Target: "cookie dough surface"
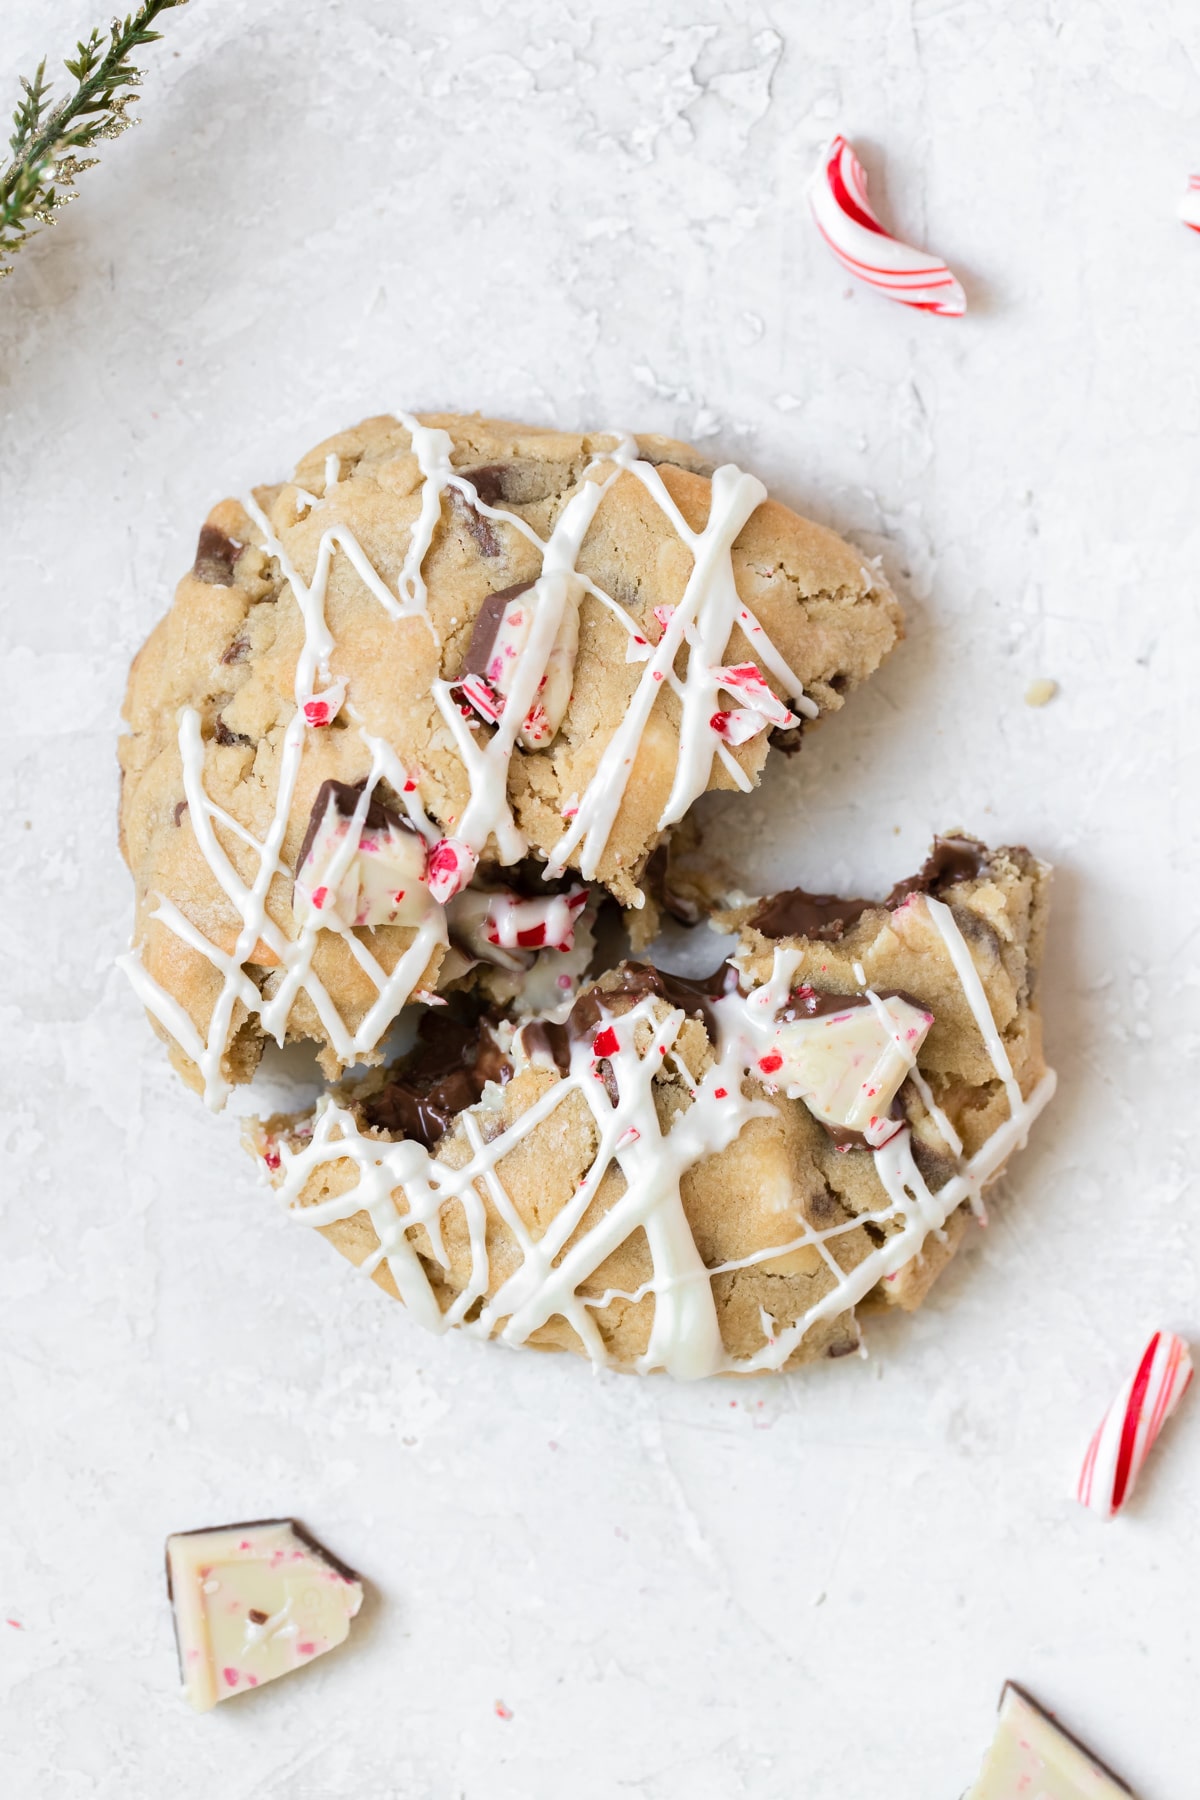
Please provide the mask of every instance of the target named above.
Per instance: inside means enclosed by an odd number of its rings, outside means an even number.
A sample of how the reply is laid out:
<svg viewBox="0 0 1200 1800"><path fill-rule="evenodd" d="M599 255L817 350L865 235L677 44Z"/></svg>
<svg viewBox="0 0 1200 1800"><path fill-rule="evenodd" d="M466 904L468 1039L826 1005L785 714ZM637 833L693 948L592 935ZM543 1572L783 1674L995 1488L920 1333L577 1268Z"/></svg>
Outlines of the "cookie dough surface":
<svg viewBox="0 0 1200 1800"><path fill-rule="evenodd" d="M137 912L130 974L183 1075L213 1102L252 1073L266 1035L316 1040L330 1070L371 1056L402 1002L462 973L436 908L424 922L306 929L292 909L295 869L322 783L356 787L416 825L430 850L461 869L533 856L639 905L641 872L654 847L704 788L754 785L774 734L786 741L872 673L900 635L900 610L883 580L852 547L767 498L757 482L666 439L572 434L453 414L372 419L312 450L291 481L215 507L201 533L194 566L131 669L122 746L121 847L135 879ZM477 624L489 598L531 584L539 618L560 620L555 644L529 648L534 684L526 726L473 709L459 681L479 663ZM557 669L565 711L531 731L529 724Z"/></svg>
<svg viewBox="0 0 1200 1800"><path fill-rule="evenodd" d="M313 1117L270 1120L254 1141L290 1207L435 1331L454 1326L514 1343L582 1352L601 1364L684 1376L777 1369L858 1349L862 1309L918 1306L960 1242L971 1213L1054 1090L1042 1053L1037 994L1049 871L1023 848L990 852L972 839L942 840L922 872L880 903L790 894L725 915L741 931L738 952L702 991L635 962L610 971L552 1018L526 1025L477 1019L445 1066L457 1072L446 1087L427 1048L326 1101ZM840 1057L882 1087L878 1114L846 1111L845 1086L824 1079ZM876 1021L887 1055L863 1063L863 1045Z"/></svg>

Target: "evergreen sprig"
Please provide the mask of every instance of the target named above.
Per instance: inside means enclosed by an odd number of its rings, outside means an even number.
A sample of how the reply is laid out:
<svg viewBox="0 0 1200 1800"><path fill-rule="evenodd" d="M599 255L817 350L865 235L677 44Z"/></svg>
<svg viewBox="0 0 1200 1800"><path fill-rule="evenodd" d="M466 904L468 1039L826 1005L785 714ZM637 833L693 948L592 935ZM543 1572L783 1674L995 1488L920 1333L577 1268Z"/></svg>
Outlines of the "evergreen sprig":
<svg viewBox="0 0 1200 1800"><path fill-rule="evenodd" d="M143 0L136 13L113 20L107 35L95 28L88 39L77 44L77 56L64 62L76 85L73 93L52 107L44 57L32 79L21 78L23 96L13 115L13 132L9 139L11 159L0 175L0 278L11 272L11 257L40 226L52 223L58 210L75 197L74 184L78 174L97 163L97 157L80 155L104 139L115 138L138 120L127 111L136 101L141 75L131 58L134 51L162 36L150 27L159 15L187 0Z"/></svg>

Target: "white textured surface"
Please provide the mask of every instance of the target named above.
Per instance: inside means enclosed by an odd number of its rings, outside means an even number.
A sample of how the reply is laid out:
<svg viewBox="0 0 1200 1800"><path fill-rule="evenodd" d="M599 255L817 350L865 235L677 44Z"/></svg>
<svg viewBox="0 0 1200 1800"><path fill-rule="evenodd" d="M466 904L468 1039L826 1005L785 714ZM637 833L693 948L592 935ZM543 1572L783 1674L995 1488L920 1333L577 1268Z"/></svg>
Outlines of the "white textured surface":
<svg viewBox="0 0 1200 1800"><path fill-rule="evenodd" d="M1086 1440L1151 1325L1197 1332L1197 862L1200 247L1174 216L1187 171L1200 165L1200 29L1188 0L1119 10L1060 4L634 4L309 5L195 0L148 59L142 130L107 148L73 209L0 290L6 714L3 983L6 1197L0 1251L4 1491L0 1521L0 1789L14 1800L146 1797L663 1800L953 1800L974 1774L1004 1676L1024 1680L1160 1800L1194 1793L1200 1438L1194 1400L1169 1427L1128 1516L1102 1527L1068 1498ZM113 845L113 730L127 659L165 603L211 500L279 472L326 431L397 402L671 430L754 466L783 496L881 552L910 609L910 640L878 680L741 811L740 840L759 874L858 887L909 871L935 825L1030 842L1061 868L1045 1007L1063 1090L980 1235L919 1316L874 1331L871 1360L738 1388L592 1378L583 1365L426 1338L256 1187L230 1119L211 1119L175 1081L113 968L130 901ZM199 1720L179 1700L160 1570L167 1530L293 1510L376 1584L353 1644L309 1674ZM965 322L923 318L851 289L807 221L801 184L835 124L859 144L888 224L947 258L970 291ZM90 5L27 0L3 40L7 75L92 21ZM1036 676L1062 683L1043 711L1021 701Z"/></svg>

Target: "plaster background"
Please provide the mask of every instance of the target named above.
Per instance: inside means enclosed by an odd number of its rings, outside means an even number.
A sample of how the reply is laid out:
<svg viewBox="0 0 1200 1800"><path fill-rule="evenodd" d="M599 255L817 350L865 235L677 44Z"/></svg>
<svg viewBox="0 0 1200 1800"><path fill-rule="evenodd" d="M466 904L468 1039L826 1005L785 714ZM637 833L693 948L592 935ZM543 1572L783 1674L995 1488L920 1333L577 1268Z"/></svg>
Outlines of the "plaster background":
<svg viewBox="0 0 1200 1800"><path fill-rule="evenodd" d="M1131 9L1073 0L860 0L853 4L482 0L452 6L195 0L146 56L141 130L109 146L70 210L0 289L5 732L0 737L4 1204L0 1235L0 1614L0 1787L15 1800L183 1799L642 1800L954 1800L976 1772L1003 1678L1022 1679L1155 1800L1193 1792L1199 1603L1200 1417L1178 1419L1127 1515L1106 1529L1069 1498L1085 1439L1155 1324L1200 1334L1196 1154L1200 483L1199 243L1173 216L1189 170L1200 167L1200 22L1184 0ZM256 1187L230 1118L210 1118L174 1079L111 960L124 943L130 894L113 845L115 723L128 659L164 606L212 500L278 474L327 431L394 404L669 431L755 468L782 497L881 554L909 612L909 640L867 690L742 807L714 804L748 880L866 891L912 869L935 827L1030 843L1060 866L1045 1006L1061 1094L964 1253L921 1314L874 1329L870 1359L738 1387L592 1377L583 1365L425 1337ZM353 1645L305 1675L199 1720L179 1701L160 1550L168 1530L293 1510L375 1584ZM802 187L821 142L839 126L862 147L883 216L951 261L971 299L962 322L913 315L849 284L809 224ZM93 22L84 0L9 0L5 83ZM1044 711L1021 700L1037 676L1062 684Z"/></svg>

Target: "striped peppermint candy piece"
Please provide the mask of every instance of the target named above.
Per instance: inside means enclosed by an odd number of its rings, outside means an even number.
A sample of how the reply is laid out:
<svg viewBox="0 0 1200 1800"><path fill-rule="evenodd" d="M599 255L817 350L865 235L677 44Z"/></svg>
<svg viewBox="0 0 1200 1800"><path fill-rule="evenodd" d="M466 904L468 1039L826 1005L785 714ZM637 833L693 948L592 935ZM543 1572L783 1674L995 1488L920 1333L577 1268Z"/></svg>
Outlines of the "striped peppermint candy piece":
<svg viewBox="0 0 1200 1800"><path fill-rule="evenodd" d="M1191 174L1188 179L1188 187L1179 205L1179 215L1183 223L1191 229L1200 234L1200 174Z"/></svg>
<svg viewBox="0 0 1200 1800"><path fill-rule="evenodd" d="M962 316L966 310L966 297L960 284L943 261L900 242L885 230L868 203L866 174L849 143L840 134L830 142L809 185L810 204L817 227L838 260L852 274L895 301L945 316Z"/></svg>
<svg viewBox="0 0 1200 1800"><path fill-rule="evenodd" d="M1147 1344L1134 1376L1124 1385L1091 1440L1079 1478L1077 1500L1106 1519L1114 1516L1131 1494L1143 1464L1160 1431L1190 1383L1193 1372L1188 1344L1171 1332L1156 1332Z"/></svg>

